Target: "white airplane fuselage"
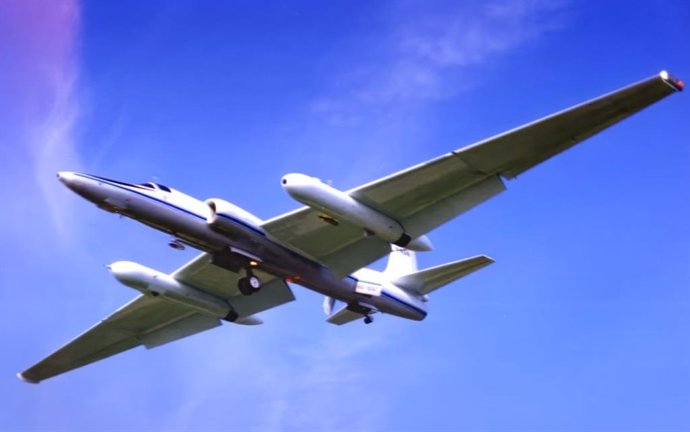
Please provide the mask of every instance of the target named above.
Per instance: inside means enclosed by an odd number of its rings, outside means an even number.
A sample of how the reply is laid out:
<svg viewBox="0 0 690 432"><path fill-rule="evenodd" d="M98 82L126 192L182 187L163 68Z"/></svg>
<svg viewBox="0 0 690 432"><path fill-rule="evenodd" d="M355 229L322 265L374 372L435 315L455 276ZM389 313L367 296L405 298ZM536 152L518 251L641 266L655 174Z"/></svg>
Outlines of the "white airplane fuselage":
<svg viewBox="0 0 690 432"><path fill-rule="evenodd" d="M192 247L213 254L220 266L239 272L249 269L257 269L289 282L293 282L325 295L349 304L355 308L363 306L362 313L368 315L367 309L386 313L413 320L423 320L426 316L424 297L415 295L390 283L383 273L368 269L363 269L345 278L336 278L327 267L273 239L262 230L260 219L238 207L221 200L208 200L204 202L178 191L154 183L132 184L76 172L59 172L58 179L76 193L103 209L129 217L173 236L180 241ZM355 291L362 284L380 287L379 295L368 295Z"/></svg>

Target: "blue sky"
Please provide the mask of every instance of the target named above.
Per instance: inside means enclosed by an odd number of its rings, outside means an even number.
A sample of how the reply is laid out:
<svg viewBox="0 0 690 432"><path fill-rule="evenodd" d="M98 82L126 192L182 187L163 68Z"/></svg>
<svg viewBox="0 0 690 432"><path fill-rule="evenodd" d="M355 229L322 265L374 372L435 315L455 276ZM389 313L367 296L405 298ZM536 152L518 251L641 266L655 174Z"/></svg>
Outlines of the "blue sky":
<svg viewBox="0 0 690 432"><path fill-rule="evenodd" d="M14 376L132 298L135 292L115 282L102 265L124 258L170 272L195 254L168 249L166 235L101 211L65 189L54 177L57 170L83 171L129 181L158 180L203 199L221 196L265 219L298 206L280 189L279 178L287 172L305 172L347 189L668 69L689 81L690 8L685 1L648 2L563 0L346 2L97 2L14 0L0 3L0 193L7 204L0 216L3 269L0 273L2 356L0 360L0 429L17 430L327 430L610 431L684 431L690 429L687 409L690 398L690 208L686 186L690 183L690 98L677 94L507 184L509 191L431 233L435 251L418 256L423 267L482 253L495 257L497 263L434 294L429 317L421 324L382 316L372 325L330 326L324 322L318 295L296 286L297 301L262 315L267 324L254 329L230 325L150 351L140 348L31 387Z"/></svg>

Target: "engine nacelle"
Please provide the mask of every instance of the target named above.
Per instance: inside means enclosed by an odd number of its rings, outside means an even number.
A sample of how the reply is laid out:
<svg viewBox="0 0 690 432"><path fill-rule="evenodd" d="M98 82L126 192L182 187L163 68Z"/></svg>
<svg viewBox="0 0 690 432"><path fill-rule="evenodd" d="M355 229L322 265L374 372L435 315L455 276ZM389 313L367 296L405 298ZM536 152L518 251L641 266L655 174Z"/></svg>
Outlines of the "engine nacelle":
<svg viewBox="0 0 690 432"><path fill-rule="evenodd" d="M287 174L281 179L282 187L294 199L334 218L346 221L365 230L390 243L413 250L422 251L431 250L431 244L427 237L423 236L413 239L405 231L402 225L397 221L361 203L346 193L336 189L320 181L319 179L302 174Z"/></svg>
<svg viewBox="0 0 690 432"><path fill-rule="evenodd" d="M255 231L261 231L260 227L262 220L243 209L222 199L213 198L205 200L205 204L209 207L210 211L207 217L207 223L213 230L229 233L235 232L241 225Z"/></svg>
<svg viewBox="0 0 690 432"><path fill-rule="evenodd" d="M226 301L201 291L178 281L171 276L134 262L124 261L118 261L107 267L118 281L147 295L160 296L168 300L179 303L228 321L234 321L238 319L238 315Z"/></svg>

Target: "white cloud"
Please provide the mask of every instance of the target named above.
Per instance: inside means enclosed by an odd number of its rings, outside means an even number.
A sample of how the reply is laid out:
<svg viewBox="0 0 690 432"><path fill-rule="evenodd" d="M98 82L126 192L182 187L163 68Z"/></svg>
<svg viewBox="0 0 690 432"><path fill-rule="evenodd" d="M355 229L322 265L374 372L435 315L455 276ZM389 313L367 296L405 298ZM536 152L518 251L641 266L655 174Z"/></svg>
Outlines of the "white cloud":
<svg viewBox="0 0 690 432"><path fill-rule="evenodd" d="M0 49L13 59L3 70L0 91L5 95L0 102L0 113L7 126L0 133L0 150L3 154L7 186L2 188L5 199L12 201L15 212L3 215L3 224L11 235L12 226L46 226L51 236L56 234L64 240L69 234L70 206L61 200L66 191L55 179L56 170L80 169L81 165L76 149L74 132L79 110L77 95L78 69L77 49L80 19L79 5L73 0L62 0L53 7L46 7L41 1L12 2L0 5L0 16L4 17L3 30L8 36L0 40ZM22 235L22 243L31 240Z"/></svg>
<svg viewBox="0 0 690 432"><path fill-rule="evenodd" d="M313 112L324 117L334 126L358 126L366 116L378 116L382 113L407 109L425 102L451 97L470 83L466 83L468 68L482 64L547 32L560 28L563 24L564 2L550 0L512 0L496 2L438 7L432 4L422 8L413 3L405 3L395 15L394 23L389 33L379 38L384 46L378 60L374 63L355 64L336 79L338 84L334 90L316 99L311 106Z"/></svg>
<svg viewBox="0 0 690 432"><path fill-rule="evenodd" d="M389 410L388 401L380 398L392 390L381 374L399 370L397 363L385 361L387 370L382 369L380 354L396 347L387 341L395 340L399 325L394 318L382 325L365 326L360 323L349 324L349 328L331 326L319 321L320 329L309 327L309 338L300 338L298 343L284 342L307 330L305 326L285 324L286 332L276 329L277 320L290 319L288 314L279 313L276 321L257 331L238 326L227 326L177 344L181 349L172 354L160 352L160 356L176 370L185 370L183 375L177 375L184 401L161 424L163 429L193 430L200 427L215 429L224 424L233 429L269 431L296 430L340 431L347 430L380 430L384 428ZM144 353L152 363L159 354L154 350ZM218 412L214 409L219 403L227 406L227 411ZM403 370L392 373L398 376L406 374ZM386 390L376 389L382 385Z"/></svg>
<svg viewBox="0 0 690 432"><path fill-rule="evenodd" d="M82 164L76 150L75 141L73 134L78 111L78 106L75 95L75 87L77 79L76 71L67 66L63 69L55 71L52 77L53 103L52 108L44 118L37 119L35 131L31 136L31 144L34 160L33 170L36 182L48 207L56 231L63 239L69 235L71 210L62 199L61 189L63 187L56 179L56 172L63 170L79 170Z"/></svg>
<svg viewBox="0 0 690 432"><path fill-rule="evenodd" d="M381 365L377 360L374 367L367 364L367 359L373 357L376 351L385 350L389 339L386 335L387 328L379 326L375 328L365 327L359 331L346 331L350 329L327 327L311 347L296 350L293 369L275 388L280 388L271 404L272 408L261 430L310 430L331 431L354 430L379 430L384 422L387 411L386 401L382 400L374 385L381 370ZM347 410L343 405L345 400L347 404Z"/></svg>

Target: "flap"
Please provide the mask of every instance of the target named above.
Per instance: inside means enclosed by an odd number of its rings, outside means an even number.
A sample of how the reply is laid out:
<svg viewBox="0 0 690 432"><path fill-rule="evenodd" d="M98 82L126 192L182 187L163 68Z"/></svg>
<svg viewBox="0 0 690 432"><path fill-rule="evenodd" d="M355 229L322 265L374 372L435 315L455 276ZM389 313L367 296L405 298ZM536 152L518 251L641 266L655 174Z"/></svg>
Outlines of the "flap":
<svg viewBox="0 0 690 432"><path fill-rule="evenodd" d="M221 325L220 321L216 318L211 316L196 313L175 322L174 325L166 325L148 333L142 334L139 338L148 350L162 345Z"/></svg>

